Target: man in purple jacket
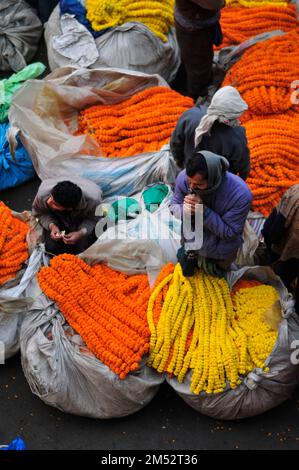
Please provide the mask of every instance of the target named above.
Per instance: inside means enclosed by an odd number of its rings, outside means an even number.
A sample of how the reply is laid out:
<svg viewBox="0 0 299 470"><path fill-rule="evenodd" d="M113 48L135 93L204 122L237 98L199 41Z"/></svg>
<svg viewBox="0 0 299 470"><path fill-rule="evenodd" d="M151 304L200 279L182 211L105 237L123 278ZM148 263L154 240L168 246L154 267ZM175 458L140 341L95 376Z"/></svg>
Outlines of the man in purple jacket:
<svg viewBox="0 0 299 470"><path fill-rule="evenodd" d="M221 269L228 270L235 259L243 241L242 235L246 219L252 203L252 195L246 183L239 177L227 171L229 166L228 161L223 157L208 151L199 151L187 162L186 169L180 172L176 180L175 191L171 203L170 208L175 215L182 215L184 211L194 215L197 204L203 204L203 243L201 249L196 252L200 259L205 258L217 264Z"/></svg>

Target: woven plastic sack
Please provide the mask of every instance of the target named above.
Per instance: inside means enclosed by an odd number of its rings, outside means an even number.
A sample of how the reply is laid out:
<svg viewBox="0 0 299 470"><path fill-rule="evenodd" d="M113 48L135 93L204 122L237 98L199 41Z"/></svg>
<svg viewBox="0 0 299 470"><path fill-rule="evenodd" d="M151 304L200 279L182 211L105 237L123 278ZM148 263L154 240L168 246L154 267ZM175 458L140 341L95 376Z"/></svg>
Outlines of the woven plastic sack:
<svg viewBox="0 0 299 470"><path fill-rule="evenodd" d="M283 318L280 324L277 342L271 354L266 361L266 365L271 370L267 373L257 368L247 375L239 386L233 390L229 388L220 394L208 395L204 392L197 395L190 392L190 372L181 385L176 378L167 378L168 382L184 401L198 412L217 419L230 420L251 417L270 410L290 398L298 382L299 375L298 356L294 349L298 349L299 339L299 319L294 308L294 301L280 280L269 267L251 267L232 272L228 276L228 281L231 288L240 278L255 279L263 283L271 285L277 289L280 295L280 301L283 312ZM295 352L295 361L291 361L291 354Z"/></svg>
<svg viewBox="0 0 299 470"><path fill-rule="evenodd" d="M36 252L33 252L23 269L17 273L16 277L3 284L0 288L0 356L0 363L16 354L19 349L19 338L21 325L27 308L33 300L26 296L26 289L28 285L38 272L39 266L39 259ZM24 221L29 221L30 217L29 213L18 214L14 212L14 215ZM35 244L35 240L28 238L29 246L29 254Z"/></svg>
<svg viewBox="0 0 299 470"><path fill-rule="evenodd" d="M54 72L43 80L30 80L14 96L9 115L10 122L15 132L20 131L20 139L30 154L37 174L43 180L50 177L77 175L91 180L100 185L105 197L117 195L131 195L140 191L148 184L158 181L174 183L177 169L168 145L164 146L160 151L124 158L103 158L100 146L94 139L87 135L73 136L77 128L77 117L81 109L94 104L113 104L128 98L144 89L154 86L167 86L166 82L157 75L151 75L114 69L103 69L99 70L64 68ZM15 141L11 135L9 144L14 148Z"/></svg>
<svg viewBox="0 0 299 470"><path fill-rule="evenodd" d="M32 59L36 53L43 29L40 21L32 8L24 0L1 0L0 5L0 70L5 71L9 70L18 71L25 67Z"/></svg>
<svg viewBox="0 0 299 470"><path fill-rule="evenodd" d="M67 413L102 419L121 417L133 414L148 404L158 391L160 384L164 381L164 377L147 367L145 356L138 371L129 374L122 380L104 364L88 351L79 335L72 336L62 314L54 303L49 300L40 290L37 279L34 279L27 288L27 295L35 299L24 319L21 332L21 354L23 370L32 392L47 404L55 407ZM40 265L42 265L42 253L40 253Z"/></svg>
<svg viewBox="0 0 299 470"><path fill-rule="evenodd" d="M172 29L168 35L168 40L165 44L157 37L144 25L140 23L126 23L123 25L112 29L94 40L97 48L99 57L91 66L91 68L105 67L116 68L120 68L152 74L159 74L166 80L170 82L174 80L180 65L180 55L174 29ZM46 25L45 34L50 69L53 70L59 67L71 66L75 65L74 61L59 53L53 46L53 41L55 37L61 37L62 33L60 21L60 8L58 5L53 12ZM74 46L77 42L74 34Z"/></svg>

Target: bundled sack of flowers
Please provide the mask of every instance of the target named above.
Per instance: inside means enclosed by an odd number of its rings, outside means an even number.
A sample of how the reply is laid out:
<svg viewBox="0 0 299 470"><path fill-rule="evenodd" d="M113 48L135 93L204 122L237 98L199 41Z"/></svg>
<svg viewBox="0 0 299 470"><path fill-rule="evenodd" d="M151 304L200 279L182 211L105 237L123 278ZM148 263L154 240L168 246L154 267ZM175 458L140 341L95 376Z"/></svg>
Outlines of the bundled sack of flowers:
<svg viewBox="0 0 299 470"><path fill-rule="evenodd" d="M51 70L61 67L70 66L97 68L101 67L118 68L152 74L158 74L170 83L175 79L181 62L180 53L174 27L169 27L170 16L167 12L167 2L161 0L150 3L150 9L146 1L146 6L141 15L146 12L146 16L139 16L139 20L124 23L120 22L120 25L98 31L94 31L86 17L85 0L60 0L60 5L57 5L45 26L45 38L47 49L49 66ZM118 0L109 2L109 8L112 13L122 3ZM127 14L135 2L129 2L128 8L123 9L123 13ZM152 8L153 4L158 5L159 12ZM106 23L109 15L105 16L104 23ZM130 19L129 15L125 20Z"/></svg>
<svg viewBox="0 0 299 470"><path fill-rule="evenodd" d="M145 1L139 0L86 0L87 18L91 23L93 29L96 31L118 26L128 22L140 22L144 24L157 36L163 41L167 41L167 34L174 23L174 0L149 0Z"/></svg>
<svg viewBox="0 0 299 470"><path fill-rule="evenodd" d="M22 325L21 338L21 349L23 370L33 392L48 404L69 413L104 419L129 415L141 409L153 398L164 379L146 365L150 334L147 322L146 310L150 291L146 274L128 276L99 263L100 257L92 267L79 258L71 255L61 255L52 259L50 267L43 267L27 290L28 295L35 298L34 306L27 313ZM48 352L45 358L44 351L45 346Z"/></svg>
<svg viewBox="0 0 299 470"><path fill-rule="evenodd" d="M92 353L118 375L123 380L128 373L138 369L140 361L149 348L149 332L146 317L146 306L150 293L148 282L146 275L128 276L119 272L115 272L110 268L101 264L90 266L74 255L62 255L52 258L51 267L43 267L38 275L39 284L45 294L57 303L67 321L80 335Z"/></svg>
<svg viewBox="0 0 299 470"><path fill-rule="evenodd" d="M35 244L33 235L29 238L29 227L30 215L27 213L20 214L12 212L4 203L0 201L0 343L4 345L5 358L7 359L15 354L19 348L19 336L21 324L26 310L31 301L26 295L25 291L29 282L36 274L38 269L35 254L29 255ZM28 234L28 244L26 239Z"/></svg>
<svg viewBox="0 0 299 470"><path fill-rule="evenodd" d="M74 135L78 128L78 117L83 109L99 104L113 107L147 89L162 86L164 91L168 85L160 76L112 69L79 69L67 67L54 72L42 81L34 80L27 82L24 86L14 97L10 110L10 124L20 130L20 137L24 146L30 153L34 167L38 175L42 179L72 174L89 179L100 185L105 198L117 195L130 195L138 193L148 184L160 182L174 183L177 169L168 144L154 152L149 152L135 157L104 159L100 144L89 134ZM10 136L10 145L16 145L15 140Z"/></svg>
<svg viewBox="0 0 299 470"><path fill-rule="evenodd" d="M151 87L120 103L111 106L97 105L86 109L81 112L78 119L79 124L77 134L90 134L101 146L104 156L109 157L128 157L143 153L158 151L164 144L168 143L178 119L182 113L193 106L193 99L183 96L167 87Z"/></svg>
<svg viewBox="0 0 299 470"><path fill-rule="evenodd" d="M294 30L298 27L297 10L295 5L282 6L270 5L259 6L261 2L256 2L259 4L248 11L245 7L223 8L221 16L221 23L223 34L223 41L220 48L237 45L251 38L263 33L275 30L280 30L287 32Z"/></svg>
<svg viewBox="0 0 299 470"><path fill-rule="evenodd" d="M273 6L279 6L284 7L288 5L288 1L276 0L226 0L226 5L229 6L237 7L241 6L244 7L253 8L261 6L266 6L270 5Z"/></svg>
<svg viewBox="0 0 299 470"><path fill-rule="evenodd" d="M148 318L151 334L149 364L160 372L168 372L168 382L190 406L203 413L219 419L232 419L250 416L260 413L277 405L290 396L295 386L299 368L290 363L291 343L299 334L299 322L294 309L294 301L289 299L288 292L268 268L245 268L232 274L228 284L226 280L210 277L199 271L193 278L185 278L182 274L180 265L168 265L161 272L157 280L148 305ZM235 283L246 275L249 280ZM229 287L236 286L231 293Z"/></svg>
<svg viewBox="0 0 299 470"><path fill-rule="evenodd" d="M279 201L288 188L299 182L299 137L298 133L299 121L299 113L291 110L287 114L283 114L255 117L245 123L246 132L249 144L251 159L251 173L247 180L254 197L253 204L254 209L268 216L273 208Z"/></svg>
<svg viewBox="0 0 299 470"><path fill-rule="evenodd" d="M257 44L244 53L243 57L230 69L225 78L223 85L234 85L239 91L249 107L249 113L253 115L261 115L281 113L288 111L294 106L291 96L294 91L291 87L291 84L298 79L299 43L299 29L280 36L274 37L264 42ZM249 117L247 113L246 120Z"/></svg>

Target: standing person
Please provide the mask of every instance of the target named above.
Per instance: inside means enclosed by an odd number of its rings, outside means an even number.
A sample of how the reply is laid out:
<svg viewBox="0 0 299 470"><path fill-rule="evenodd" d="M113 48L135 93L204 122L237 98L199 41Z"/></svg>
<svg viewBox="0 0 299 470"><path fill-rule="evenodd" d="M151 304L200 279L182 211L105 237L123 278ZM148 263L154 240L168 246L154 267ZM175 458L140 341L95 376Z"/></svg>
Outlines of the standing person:
<svg viewBox="0 0 299 470"><path fill-rule="evenodd" d="M182 61L186 71L187 77L188 94L195 100L200 96L207 96L208 86L212 82L213 75L212 69L213 63L213 45L220 45L222 41L222 36L221 27L219 22L220 16L220 10L225 4L225 0L175 0L175 24L176 34L181 53Z"/></svg>
<svg viewBox="0 0 299 470"><path fill-rule="evenodd" d="M88 180L77 177L66 180L62 177L55 179L50 179L44 180L40 186L34 201L32 211L33 215L39 219L39 222L44 229L46 251L52 254L56 255L64 253L78 254L88 248L95 240L95 227L98 219L95 215L97 206L99 205L102 199L102 191L96 184Z"/></svg>
<svg viewBox="0 0 299 470"><path fill-rule="evenodd" d="M226 86L217 91L212 100L208 108L202 106L192 108L183 113L178 122L172 134L170 141L170 147L174 158L177 164L180 168L184 168L188 159L192 157L195 151L207 150L225 157L228 161L230 165L230 172L239 175L244 181L249 176L250 170L250 155L245 128L240 125L239 119L248 108L248 106L239 93L234 87Z"/></svg>
<svg viewBox="0 0 299 470"><path fill-rule="evenodd" d="M262 232L270 257L269 261L272 265L273 269L281 278L288 290L294 294L296 299L296 309L298 314L299 312L299 217L299 183L288 189L278 204L273 210L265 222Z"/></svg>
<svg viewBox="0 0 299 470"><path fill-rule="evenodd" d="M184 246L177 252L185 275L192 275L195 266L204 267L208 265L215 265L222 270L229 270L233 261L237 258L237 250L244 244L242 236L246 219L252 203L252 194L245 182L239 177L227 171L229 166L228 161L223 157L207 151L201 151L187 162L186 169L180 172L176 180L175 191L170 205L170 209L176 217L182 216L184 210L193 215L198 204L203 204L203 245L196 253L196 259L192 253L191 267L188 263L188 254L184 250Z"/></svg>

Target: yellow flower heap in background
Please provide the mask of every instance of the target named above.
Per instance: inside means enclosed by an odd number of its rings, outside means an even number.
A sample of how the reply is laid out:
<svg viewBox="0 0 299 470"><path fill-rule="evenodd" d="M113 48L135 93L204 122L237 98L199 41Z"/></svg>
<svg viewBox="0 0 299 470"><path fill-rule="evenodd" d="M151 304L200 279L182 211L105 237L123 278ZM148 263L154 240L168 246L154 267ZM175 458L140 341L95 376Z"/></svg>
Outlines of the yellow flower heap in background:
<svg viewBox="0 0 299 470"><path fill-rule="evenodd" d="M226 0L226 6L237 6L237 7L241 6L246 7L256 7L272 5L273 6L287 6L289 2L288 1L276 0Z"/></svg>
<svg viewBox="0 0 299 470"><path fill-rule="evenodd" d="M96 31L102 30L108 28L119 26L127 22L139 22L145 25L158 37L165 43L167 40L167 35L170 29L174 24L174 0L147 0L143 1L139 0L86 0L87 19L91 22L92 28Z"/></svg>
<svg viewBox="0 0 299 470"><path fill-rule="evenodd" d="M205 391L209 394L221 393L227 387L227 381L233 390L241 383L240 376L245 376L256 367L266 370L264 363L271 352L277 339L277 333L264 318L264 314L278 299L278 294L273 287L264 285L240 289L232 296L225 280L209 276L200 271L191 278L183 277L181 267L178 263L173 272L158 280L152 293L148 306L148 321L151 333L149 365L161 373L167 372L177 377L182 383L188 371L192 370L190 389L195 394Z"/></svg>

